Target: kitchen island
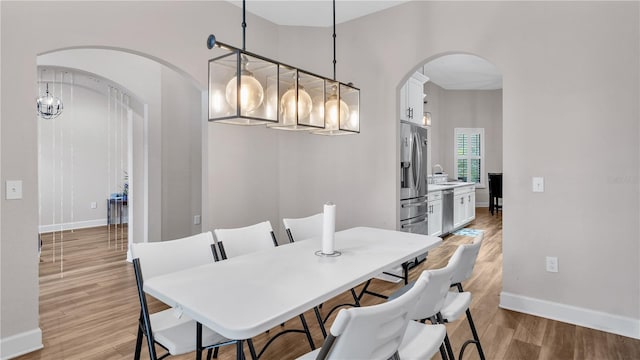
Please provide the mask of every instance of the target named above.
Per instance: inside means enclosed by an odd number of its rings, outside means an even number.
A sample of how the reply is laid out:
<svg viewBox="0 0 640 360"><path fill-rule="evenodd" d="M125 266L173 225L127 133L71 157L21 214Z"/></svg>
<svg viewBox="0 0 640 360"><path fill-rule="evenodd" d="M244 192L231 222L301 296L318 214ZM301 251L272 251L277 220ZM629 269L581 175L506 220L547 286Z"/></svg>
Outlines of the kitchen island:
<svg viewBox="0 0 640 360"><path fill-rule="evenodd" d="M434 236L442 236L452 232L465 226L475 219L475 183L467 182L443 182L445 183L432 184L428 184L428 234Z"/></svg>

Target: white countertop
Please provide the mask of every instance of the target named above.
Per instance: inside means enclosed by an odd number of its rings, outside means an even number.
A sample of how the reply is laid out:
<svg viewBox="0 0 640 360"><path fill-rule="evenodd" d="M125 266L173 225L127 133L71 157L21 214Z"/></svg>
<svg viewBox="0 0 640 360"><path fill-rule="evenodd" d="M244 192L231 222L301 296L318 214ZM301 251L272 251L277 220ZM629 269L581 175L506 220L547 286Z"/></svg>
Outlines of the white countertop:
<svg viewBox="0 0 640 360"><path fill-rule="evenodd" d="M428 192L440 191L443 190L451 189L459 187L474 185L475 185L475 183L469 182L448 182L445 184L427 184Z"/></svg>

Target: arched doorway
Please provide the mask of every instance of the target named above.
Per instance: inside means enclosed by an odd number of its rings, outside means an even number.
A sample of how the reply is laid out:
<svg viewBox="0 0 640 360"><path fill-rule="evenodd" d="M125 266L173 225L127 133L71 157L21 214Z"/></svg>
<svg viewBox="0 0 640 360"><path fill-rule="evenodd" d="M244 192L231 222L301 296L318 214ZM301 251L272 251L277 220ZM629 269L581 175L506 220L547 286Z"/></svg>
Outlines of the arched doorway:
<svg viewBox="0 0 640 360"><path fill-rule="evenodd" d="M44 161L41 150L39 176L41 194L49 197L40 203L40 230L68 230L92 226L120 225L120 212L124 191L128 191L124 219L128 219L129 226L120 226L118 230L108 236L121 251L127 252L129 242L157 241L190 235L201 231L200 220L205 199L202 195L203 157L206 138L201 135L206 124L203 108L203 91L191 77L164 62L120 49L73 48L54 51L38 56L38 77L42 90L48 82L62 96L67 98L63 115L53 120L39 119L39 128L49 127L47 134L39 130L40 139L45 137L56 143L58 153L65 139L66 152L59 156L54 177L52 165L47 173L42 164L52 164L51 159ZM56 195L47 194L46 190L57 176ZM109 208L115 217L109 221ZM50 143L40 149L51 149ZM55 129L55 137L51 136L51 129ZM90 159L81 163L81 157ZM48 70L48 76L41 75Z"/></svg>
<svg viewBox="0 0 640 360"><path fill-rule="evenodd" d="M490 203L489 188L489 174L502 173L502 75L499 69L486 59L472 54L462 53L443 53L429 58L414 68L407 76L407 85L413 78L422 79L417 92L419 106L414 106L420 110L409 109L413 115L412 119L406 119L405 106L413 106L406 99L406 86L401 86L400 121L413 122L416 126L426 129L427 133L425 181L435 189L434 183L447 183L461 181L473 183L475 188L475 199L469 197L473 202L472 207L488 207ZM442 206L430 206L426 209L438 209L439 214L426 215L431 221L446 222L446 210L452 207ZM439 236L446 235L449 231L445 226L442 232L437 231L438 227L429 226L428 233Z"/></svg>

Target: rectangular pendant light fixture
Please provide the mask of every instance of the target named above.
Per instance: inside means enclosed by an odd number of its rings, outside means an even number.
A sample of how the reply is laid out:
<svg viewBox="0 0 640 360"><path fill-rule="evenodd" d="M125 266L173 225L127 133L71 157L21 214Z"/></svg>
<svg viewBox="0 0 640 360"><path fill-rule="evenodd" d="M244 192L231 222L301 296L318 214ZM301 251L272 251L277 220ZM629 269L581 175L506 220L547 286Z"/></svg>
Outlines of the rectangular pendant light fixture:
<svg viewBox="0 0 640 360"><path fill-rule="evenodd" d="M319 135L346 135L359 133L359 89L350 85L326 79L325 82L325 88L326 100L324 104L324 110L325 128L311 132Z"/></svg>
<svg viewBox="0 0 640 360"><path fill-rule="evenodd" d="M273 129L297 131L303 130L322 135L338 135L359 133L359 89L335 80L335 33L334 37L334 80L324 77L249 52L244 49L245 9L243 0L243 50L217 41L214 35L210 35L207 41L208 48L216 51L216 56L209 61L208 89L209 94L208 121L239 125L266 125ZM335 32L335 2L334 4L334 34Z"/></svg>
<svg viewBox="0 0 640 360"><path fill-rule="evenodd" d="M278 78L279 64L270 60L224 44L216 43L216 48L223 53L209 61L209 120L238 125L258 125L278 122L277 104L278 82L273 80Z"/></svg>
<svg viewBox="0 0 640 360"><path fill-rule="evenodd" d="M313 129L324 129L323 107L324 101L324 80L321 76L315 75L305 71L281 64L279 76L279 101L278 122L274 124L267 124L268 127L274 129L296 131L307 131Z"/></svg>

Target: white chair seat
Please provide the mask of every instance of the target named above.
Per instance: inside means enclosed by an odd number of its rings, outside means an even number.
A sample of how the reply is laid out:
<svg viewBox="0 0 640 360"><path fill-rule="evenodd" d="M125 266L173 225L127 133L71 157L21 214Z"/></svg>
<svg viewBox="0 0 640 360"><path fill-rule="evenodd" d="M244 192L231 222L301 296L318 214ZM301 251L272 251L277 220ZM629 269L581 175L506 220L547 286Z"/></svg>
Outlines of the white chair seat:
<svg viewBox="0 0 640 360"><path fill-rule="evenodd" d="M176 316L173 309L168 309L150 315L151 327L153 330L153 335L156 341L166 347L170 354L175 355L183 354L191 352L196 348L196 322L183 314L179 319ZM207 346L224 342L230 341L222 336L203 326L203 346Z"/></svg>
<svg viewBox="0 0 640 360"><path fill-rule="evenodd" d="M429 359L438 352L440 346L445 338L447 328L443 325L429 325L414 321L410 321L404 335L403 340L398 351L401 359L406 360L417 359L415 360Z"/></svg>
<svg viewBox="0 0 640 360"><path fill-rule="evenodd" d="M470 292L459 292L449 291L446 296L441 312L443 319L449 322L457 320L460 316L466 312L470 305L472 296Z"/></svg>

